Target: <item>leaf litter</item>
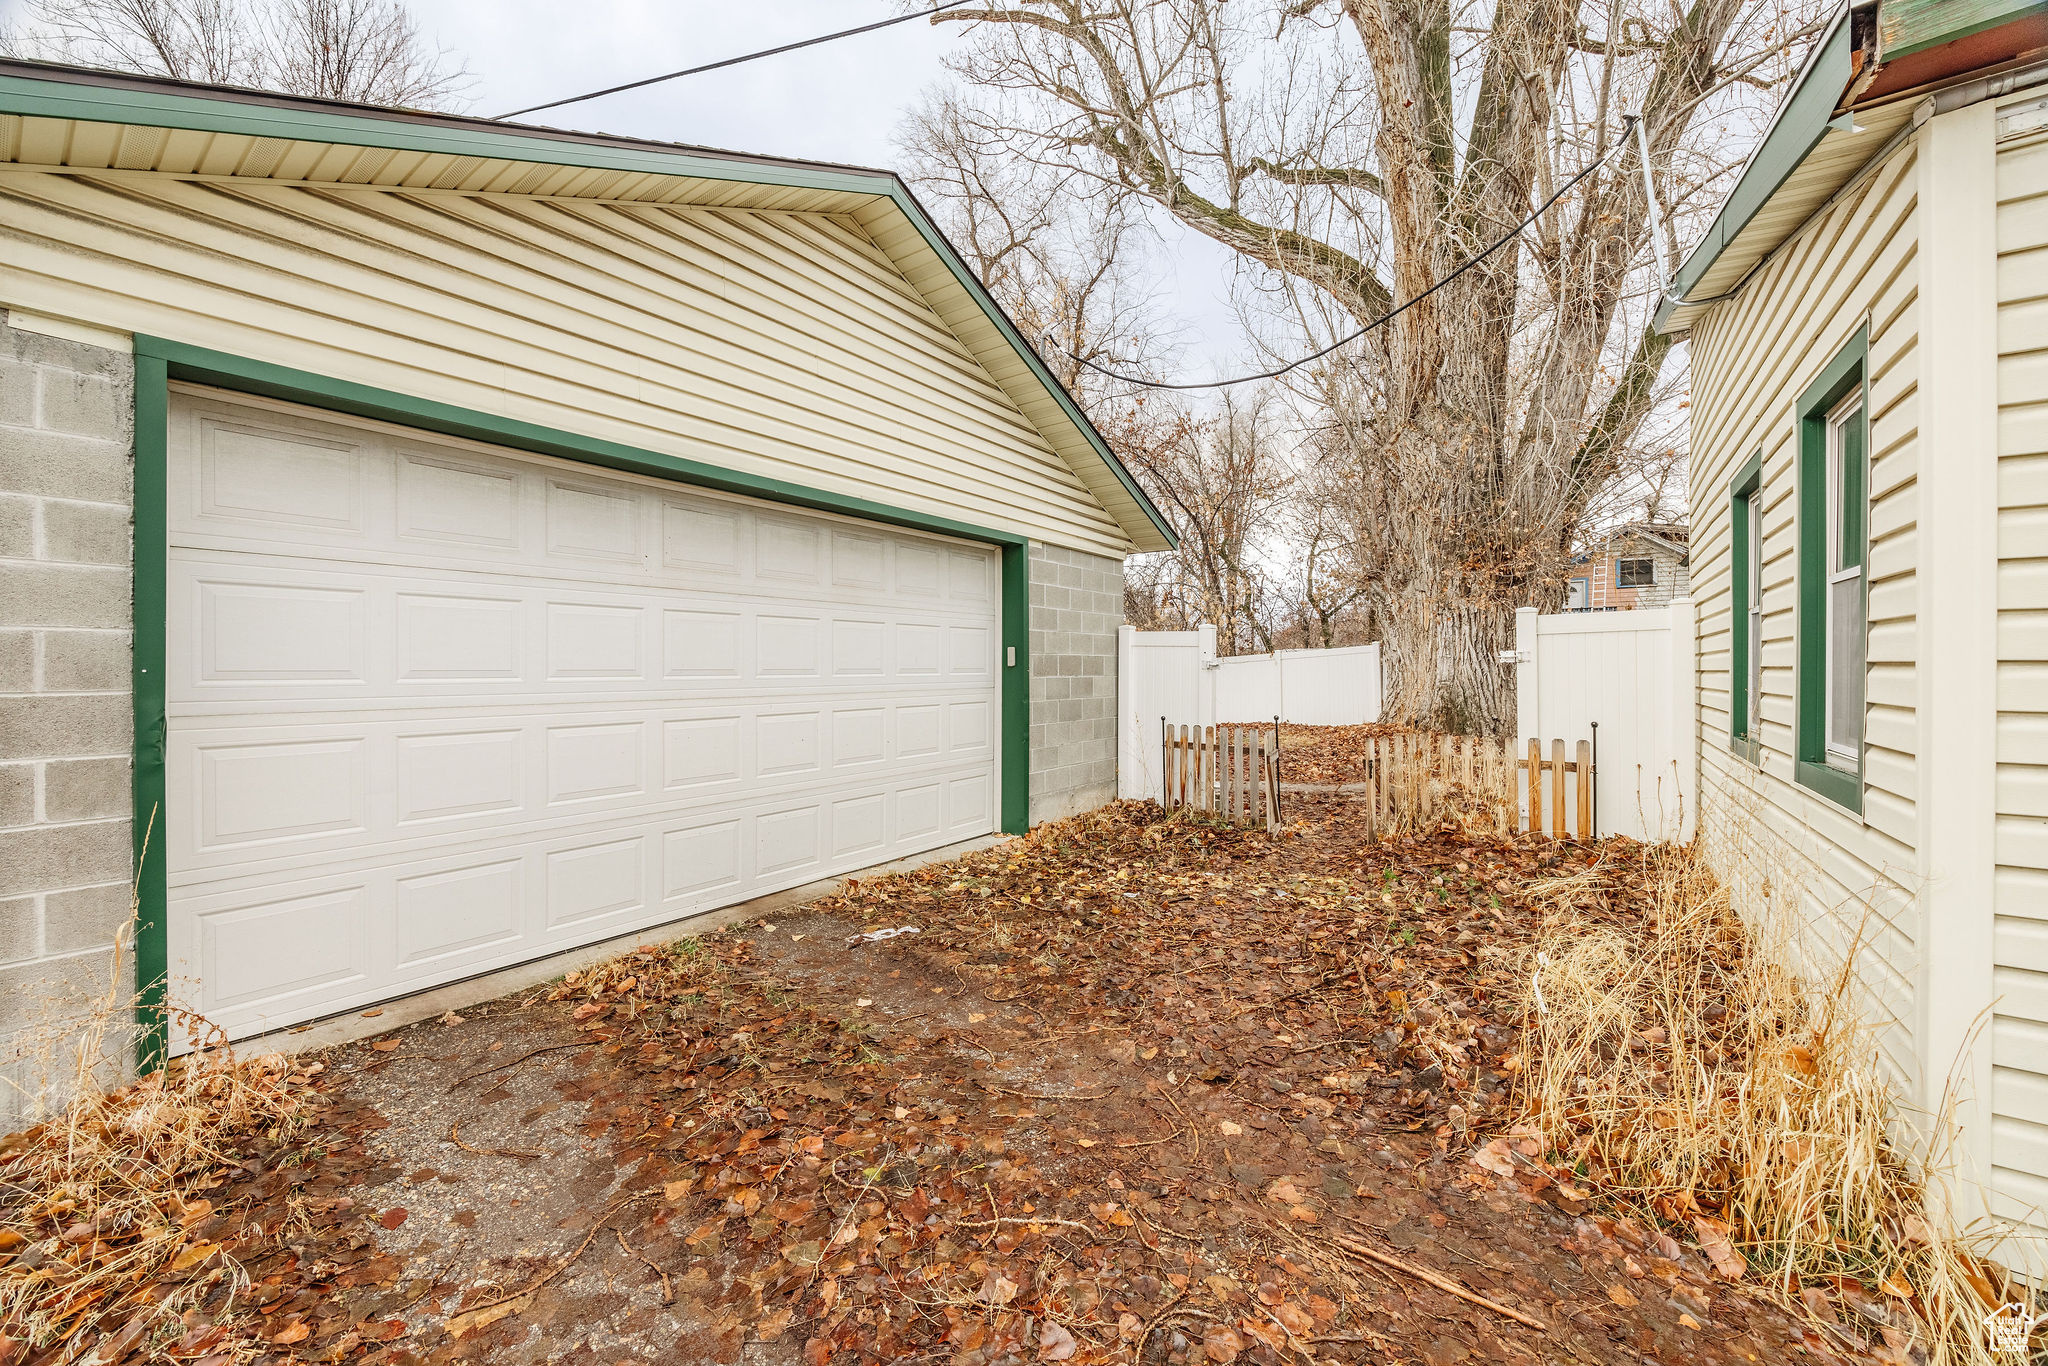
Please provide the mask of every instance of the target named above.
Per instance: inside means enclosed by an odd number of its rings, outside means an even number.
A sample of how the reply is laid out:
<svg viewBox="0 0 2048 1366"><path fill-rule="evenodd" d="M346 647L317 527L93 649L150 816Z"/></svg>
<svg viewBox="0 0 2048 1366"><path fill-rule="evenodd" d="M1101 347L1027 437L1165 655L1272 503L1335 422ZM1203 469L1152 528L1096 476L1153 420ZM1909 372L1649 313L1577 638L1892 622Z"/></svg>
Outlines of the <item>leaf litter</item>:
<svg viewBox="0 0 2048 1366"><path fill-rule="evenodd" d="M1376 842L1347 803L1304 800L1280 834L1223 828L1128 801L905 875L855 880L791 917L637 951L516 998L328 1054L303 1125L228 1152L212 1173L216 1240L238 1269L199 1284L153 1281L120 1294L130 1324L176 1313L180 1339L154 1326L119 1346L119 1309L95 1361L522 1361L1073 1362L1779 1361L1840 1355L1799 1318L1730 1290L1697 1249L1599 1210L1537 1152L1487 1142L1513 1120L1522 1045L1520 962L1541 930L1529 890L1594 866L1597 850L1454 831ZM7 1361L83 1361L76 1339L24 1343ZM922 933L848 947L848 939L909 922ZM518 1236L484 1247L473 1238L496 1222Z"/></svg>

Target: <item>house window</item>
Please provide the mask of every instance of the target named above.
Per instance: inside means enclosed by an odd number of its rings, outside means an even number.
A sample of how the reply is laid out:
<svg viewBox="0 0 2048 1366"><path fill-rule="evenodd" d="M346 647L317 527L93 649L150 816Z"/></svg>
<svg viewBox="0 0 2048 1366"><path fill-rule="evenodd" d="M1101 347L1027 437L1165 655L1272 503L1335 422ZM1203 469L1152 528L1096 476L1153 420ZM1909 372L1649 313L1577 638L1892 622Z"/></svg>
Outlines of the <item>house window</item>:
<svg viewBox="0 0 2048 1366"><path fill-rule="evenodd" d="M1860 332L1803 394L1800 406L1799 484L1798 727L1797 777L1803 784L1853 810L1860 811L1866 665L1867 463L1866 337Z"/></svg>
<svg viewBox="0 0 2048 1366"><path fill-rule="evenodd" d="M1762 688L1762 504L1761 475L1762 453L1758 452L1747 462L1731 484L1731 600L1733 607L1731 626L1731 739L1734 750L1755 762L1760 754Z"/></svg>
<svg viewBox="0 0 2048 1366"><path fill-rule="evenodd" d="M1617 585L1621 588L1639 588L1652 586L1655 582L1653 561L1648 558L1625 558L1617 560Z"/></svg>

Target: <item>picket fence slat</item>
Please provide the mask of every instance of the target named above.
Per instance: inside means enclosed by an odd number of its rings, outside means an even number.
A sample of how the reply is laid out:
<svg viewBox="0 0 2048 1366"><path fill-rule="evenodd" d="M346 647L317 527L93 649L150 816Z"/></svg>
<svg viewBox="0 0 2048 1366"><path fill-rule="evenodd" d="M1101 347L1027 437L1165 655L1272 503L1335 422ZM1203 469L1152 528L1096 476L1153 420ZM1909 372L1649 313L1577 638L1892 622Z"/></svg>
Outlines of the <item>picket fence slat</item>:
<svg viewBox="0 0 2048 1366"><path fill-rule="evenodd" d="M1267 727L1173 725L1162 717L1162 801L1168 810L1190 809L1237 824L1254 825L1263 823L1268 830L1278 830L1281 807L1279 784L1281 748L1277 730L1272 731L1269 750Z"/></svg>
<svg viewBox="0 0 2048 1366"><path fill-rule="evenodd" d="M1517 755L1514 741L1427 733L1403 733L1366 739L1358 783L1351 790L1374 836L1429 828L1447 818L1489 827L1502 836L1519 830L1560 839L1593 839L1593 785L1595 777L1589 742L1577 741L1567 760L1568 741L1529 740L1525 754Z"/></svg>

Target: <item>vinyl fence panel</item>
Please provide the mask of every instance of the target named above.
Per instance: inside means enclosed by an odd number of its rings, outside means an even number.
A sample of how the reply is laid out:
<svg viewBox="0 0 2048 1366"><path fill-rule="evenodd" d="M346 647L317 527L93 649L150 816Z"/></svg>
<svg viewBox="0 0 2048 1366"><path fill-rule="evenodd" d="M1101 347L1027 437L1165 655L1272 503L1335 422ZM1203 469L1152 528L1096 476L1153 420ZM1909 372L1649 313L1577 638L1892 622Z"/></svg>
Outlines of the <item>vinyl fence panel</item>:
<svg viewBox="0 0 2048 1366"><path fill-rule="evenodd" d="M1119 634L1119 796L1160 798L1163 791L1161 717L1176 727L1269 722L1276 716L1288 723L1330 725L1378 721L1382 709L1382 684L1378 644L1329 650L1288 650L1265 655L1217 658L1215 628L1206 625L1194 632L1143 632L1126 625Z"/></svg>
<svg viewBox="0 0 2048 1366"><path fill-rule="evenodd" d="M1666 608L1610 613L1543 614L1524 608L1517 615L1518 742L1525 748L1530 740L1592 741L1597 721L1597 828L1600 835L1622 834L1645 840L1690 839L1696 813L1697 795L1693 714L1694 622L1691 601L1677 598Z"/></svg>

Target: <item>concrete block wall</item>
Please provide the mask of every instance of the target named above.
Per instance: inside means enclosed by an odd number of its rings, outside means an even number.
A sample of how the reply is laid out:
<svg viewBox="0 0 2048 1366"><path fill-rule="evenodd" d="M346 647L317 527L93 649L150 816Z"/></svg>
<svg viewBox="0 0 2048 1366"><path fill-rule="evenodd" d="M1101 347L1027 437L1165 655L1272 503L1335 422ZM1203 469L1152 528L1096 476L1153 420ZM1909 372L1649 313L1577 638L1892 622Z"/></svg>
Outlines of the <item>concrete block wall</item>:
<svg viewBox="0 0 2048 1366"><path fill-rule="evenodd" d="M132 359L124 352L19 328L0 320L0 1131L12 1128L67 1092L81 1019L111 991L125 999L131 985L113 982L115 940L127 931L131 907ZM125 1058L127 1017L119 1016L113 1049Z"/></svg>
<svg viewBox="0 0 2048 1366"><path fill-rule="evenodd" d="M1116 710L1118 630L1123 620L1123 566L1117 559L1033 543L1029 553L1031 700L1030 729L1031 783L1030 821L1035 824L1092 809L1115 799L1117 750Z"/></svg>

